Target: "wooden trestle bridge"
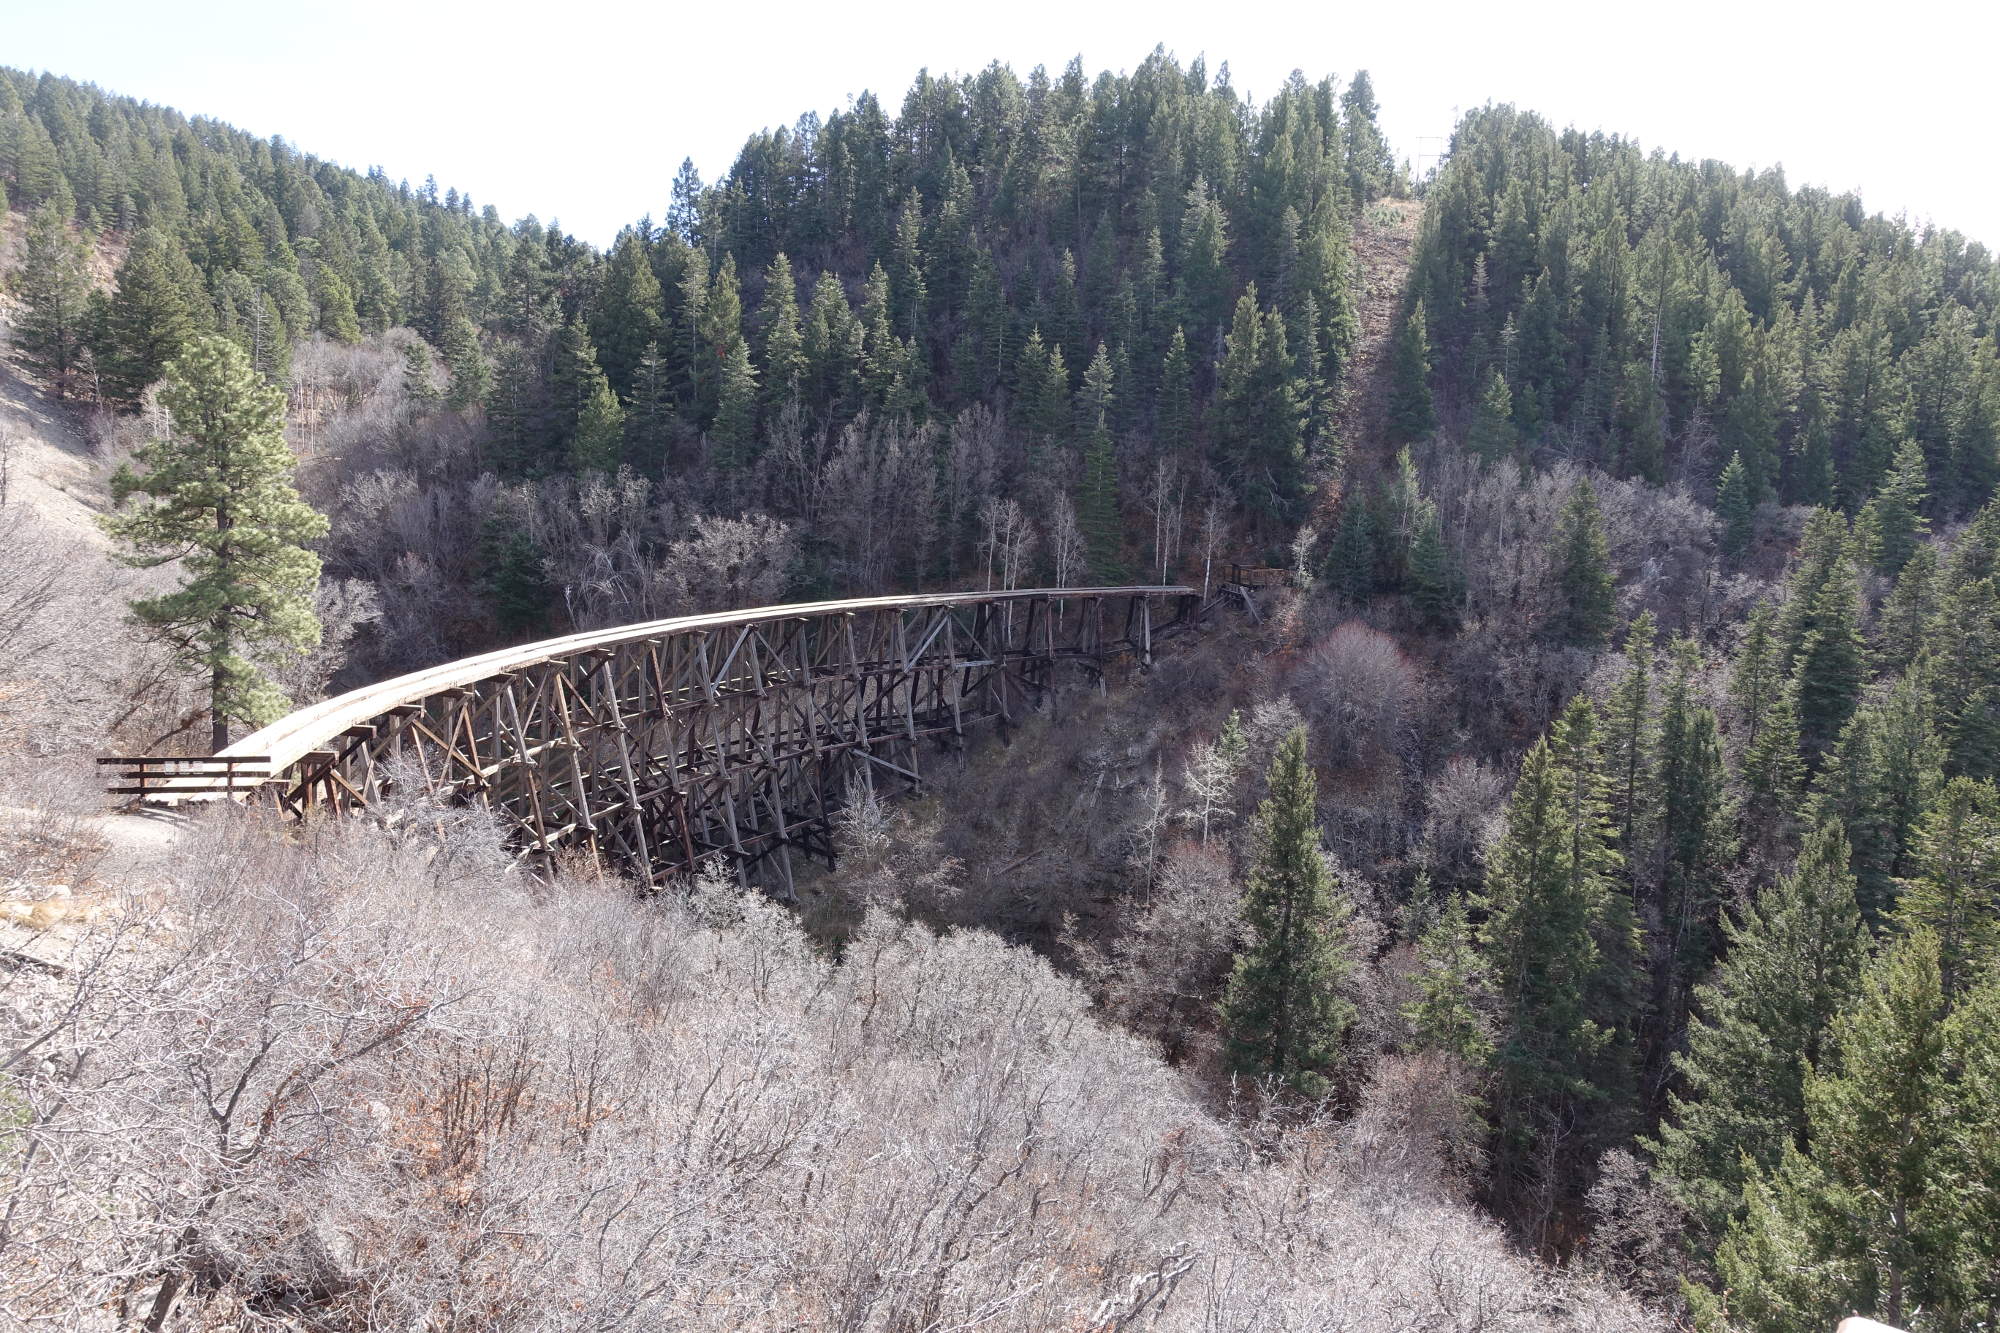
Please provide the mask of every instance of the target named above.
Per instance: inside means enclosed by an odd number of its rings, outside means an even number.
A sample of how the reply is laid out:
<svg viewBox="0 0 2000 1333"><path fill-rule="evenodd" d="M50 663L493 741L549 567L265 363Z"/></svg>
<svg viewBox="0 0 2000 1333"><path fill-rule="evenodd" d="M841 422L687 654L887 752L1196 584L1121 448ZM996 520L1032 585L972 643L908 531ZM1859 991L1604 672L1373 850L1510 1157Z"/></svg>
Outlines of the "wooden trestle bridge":
<svg viewBox="0 0 2000 1333"><path fill-rule="evenodd" d="M1101 675L1116 658L1150 665L1155 644L1195 623L1199 599L1188 586L1163 586L957 593L805 603L676 618L557 638L457 661L368 686L300 710L205 759L106 759L122 770L110 790L152 801L268 800L297 817L368 807L405 783L492 808L530 856L579 847L613 862L650 886L719 856L745 874L763 865L781 891L791 891L793 851L833 862L832 819L852 781L919 782L921 742L1016 716L1046 692L1064 662Z"/></svg>

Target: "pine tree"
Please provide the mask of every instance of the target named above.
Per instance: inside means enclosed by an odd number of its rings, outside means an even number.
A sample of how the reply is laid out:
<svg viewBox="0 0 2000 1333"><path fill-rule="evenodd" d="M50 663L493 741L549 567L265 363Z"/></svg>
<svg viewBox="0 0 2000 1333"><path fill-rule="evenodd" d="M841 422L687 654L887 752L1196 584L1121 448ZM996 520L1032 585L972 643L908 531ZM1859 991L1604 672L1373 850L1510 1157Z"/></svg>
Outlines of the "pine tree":
<svg viewBox="0 0 2000 1333"><path fill-rule="evenodd" d="M1391 383L1387 411L1387 438L1393 443L1414 443L1427 437L1437 424L1430 383L1431 365L1425 306L1419 300L1401 323L1391 351Z"/></svg>
<svg viewBox="0 0 2000 1333"><path fill-rule="evenodd" d="M1351 489L1343 499L1339 522L1329 554L1329 577L1335 588L1350 602L1357 604L1365 602L1375 594L1379 559L1371 507L1363 496Z"/></svg>
<svg viewBox="0 0 2000 1333"><path fill-rule="evenodd" d="M569 445L571 470L580 477L594 472L607 475L617 471L623 449L625 414L604 377L600 375L588 387Z"/></svg>
<svg viewBox="0 0 2000 1333"><path fill-rule="evenodd" d="M660 340L664 311L664 293L641 234L629 228L620 234L605 265L602 288L592 310L589 330L602 368L614 392L630 402L641 359Z"/></svg>
<svg viewBox="0 0 2000 1333"><path fill-rule="evenodd" d="M1436 506L1425 501L1420 514L1409 560L1409 594L1412 606L1426 626L1435 629L1449 629L1455 624L1460 581L1449 550L1444 542Z"/></svg>
<svg viewBox="0 0 2000 1333"><path fill-rule="evenodd" d="M1919 874L1903 882L1903 892L1894 916L1904 931L1929 930L1938 941L1941 984L1946 1002L1952 1002L1982 974L1989 974L2000 955L2000 791L1993 783L1960 777L1947 783L1913 835Z"/></svg>
<svg viewBox="0 0 2000 1333"><path fill-rule="evenodd" d="M1594 712L1581 695L1526 757L1507 809L1505 831L1489 862L1479 943L1503 1017L1496 1047L1494 1109L1500 1143L1496 1183L1504 1198L1531 1184L1531 1145L1552 1127L1587 1120L1589 1106L1614 1119L1631 1086L1630 1035L1636 1016L1638 934L1629 903L1615 883L1621 867L1602 797ZM1586 1151L1594 1135L1582 1135L1576 1145ZM1560 1189L1560 1182L1542 1180L1541 1189Z"/></svg>
<svg viewBox="0 0 2000 1333"><path fill-rule="evenodd" d="M1859 629L1860 593L1854 564L1843 556L1835 563L1812 605L1811 628L1802 641L1792 669L1802 744L1809 759L1816 759L1831 747L1857 705L1865 679L1865 652Z"/></svg>
<svg viewBox="0 0 2000 1333"><path fill-rule="evenodd" d="M765 294L761 309L766 321L766 331L762 350L763 388L766 408L772 415L801 394L808 367L792 269L787 256L781 252L773 260L766 277Z"/></svg>
<svg viewBox="0 0 2000 1333"><path fill-rule="evenodd" d="M1210 194L1207 181L1198 175L1186 195L1186 208L1179 228L1180 248L1177 295L1183 323L1197 331L1204 339L1227 318L1232 281L1227 265L1228 234L1224 209Z"/></svg>
<svg viewBox="0 0 2000 1333"><path fill-rule="evenodd" d="M1122 530L1118 505L1116 469L1109 430L1101 418L1086 438L1083 473L1076 506L1077 516L1088 546L1091 567L1101 584L1109 585L1122 581Z"/></svg>
<svg viewBox="0 0 2000 1333"><path fill-rule="evenodd" d="M496 513L487 520L481 535L481 563L486 573L481 589L493 607L494 616L500 630L510 637L518 637L543 624L553 592L546 570L543 554L525 525Z"/></svg>
<svg viewBox="0 0 2000 1333"><path fill-rule="evenodd" d="M1605 534L1594 490L1587 480L1579 480L1561 514L1552 543L1558 604L1549 627L1554 640L1593 649L1607 643L1615 621L1616 593Z"/></svg>
<svg viewBox="0 0 2000 1333"><path fill-rule="evenodd" d="M1958 998L1946 1026L1946 1045L1958 1071L1945 1093L1942 1114L1945 1162L1938 1175L1942 1186L1927 1203L1942 1213L1938 1227L1950 1246L1942 1258L1946 1281L1965 1328L2000 1328L2000 973L1990 969Z"/></svg>
<svg viewBox="0 0 2000 1333"><path fill-rule="evenodd" d="M1777 650L1773 634L1776 615L1769 601L1760 601L1751 610L1731 675L1730 698L1743 731L1746 746L1756 743L1768 711L1783 689L1784 675L1777 662Z"/></svg>
<svg viewBox="0 0 2000 1333"><path fill-rule="evenodd" d="M1185 449L1191 444L1194 415L1192 400L1192 381L1187 342L1184 331L1176 325L1162 363L1160 389L1156 409L1157 432L1162 450L1172 453Z"/></svg>
<svg viewBox="0 0 2000 1333"><path fill-rule="evenodd" d="M1982 530L1990 515L2000 514L2000 508L1991 505L1962 533L1941 576L1935 609L1923 637L1932 659L1932 684L1939 729L1947 747L1949 766L1956 772L1975 777L2000 777L2000 582Z"/></svg>
<svg viewBox="0 0 2000 1333"><path fill-rule="evenodd" d="M1669 1094L1667 1117L1651 1147L1663 1182L1711 1239L1720 1237L1728 1221L1738 1213L1750 1171L1776 1167L1785 1144L1801 1141L1805 1128L1804 1072L1819 1061L1828 1026L1849 995L1866 950L1844 830L1830 822L1808 837L1794 871L1759 892L1739 921L1723 920L1726 949L1712 978L1697 990L1685 1050L1673 1057L1682 1088Z"/></svg>
<svg viewBox="0 0 2000 1333"><path fill-rule="evenodd" d="M1927 466L1922 448L1915 439L1908 439L1898 448L1890 469L1874 499L1877 556L1875 565L1882 573L1892 576L1898 575L1928 533L1928 524L1922 512L1929 492Z"/></svg>
<svg viewBox="0 0 2000 1333"><path fill-rule="evenodd" d="M1723 876L1735 853L1729 831L1733 822L1715 714L1696 699L1696 677L1702 664L1694 642L1682 638L1674 647L1675 667L1661 702L1656 759L1659 863L1658 902L1665 940L1655 992L1655 1010L1662 1032L1678 1031L1691 979L1705 971L1713 954L1715 925L1725 887Z"/></svg>
<svg viewBox="0 0 2000 1333"><path fill-rule="evenodd" d="M1916 656L1925 639L1927 628L1936 608L1936 596L1939 573L1936 550L1927 544L1918 547L1906 562L1877 617L1871 646L1873 666L1877 672L1891 675L1902 671Z"/></svg>
<svg viewBox="0 0 2000 1333"><path fill-rule="evenodd" d="M318 311L317 330L337 343L354 344L360 341L362 333L351 290L342 275L329 265L323 263L313 266L313 298Z"/></svg>
<svg viewBox="0 0 2000 1333"><path fill-rule="evenodd" d="M291 482L296 460L284 438L284 395L258 379L245 354L227 338L199 336L170 365L161 398L173 427L171 436L142 447L134 456L144 473L122 465L111 482L119 506L138 493L154 502L105 520L106 531L132 548L126 562L146 568L178 561L183 580L175 592L132 602L135 619L160 633L181 662L208 674L214 750L227 746L231 720L260 724L282 715L289 703L255 660L306 650L320 640L312 599L321 560L302 545L327 534L327 521L302 501Z"/></svg>
<svg viewBox="0 0 2000 1333"><path fill-rule="evenodd" d="M1635 871L1639 868L1641 839L1658 807L1654 768L1654 662L1658 625L1651 612L1642 612L1627 630L1624 651L1628 666L1608 699L1604 723L1610 815L1619 831L1619 843Z"/></svg>
<svg viewBox="0 0 2000 1333"><path fill-rule="evenodd" d="M738 337L729 348L722 369L717 410L712 435L718 447L718 461L724 468L741 469L754 460L757 443L757 377L744 341Z"/></svg>
<svg viewBox="0 0 2000 1333"><path fill-rule="evenodd" d="M1489 463L1513 456L1519 438L1514 423L1513 395L1506 379L1497 368L1489 370L1486 385L1481 394L1467 438L1467 447L1477 457Z"/></svg>
<svg viewBox="0 0 2000 1333"><path fill-rule="evenodd" d="M1952 1306L1945 1256L1950 1253L1953 1212L1946 1176L1953 1163L1945 1135L1926 1132L1946 1104L1945 1011L1935 937L1923 929L1891 944L1862 974L1860 992L1834 1023L1827 1062L1806 1075L1804 1090L1809 1155L1788 1147L1774 1170L1750 1183L1744 1217L1731 1225L1717 1254L1717 1271L1729 1296L1732 1325L1761 1333L1829 1326L1851 1311L1903 1326L1918 1309L1947 1317Z"/></svg>
<svg viewBox="0 0 2000 1333"><path fill-rule="evenodd" d="M1747 549L1754 534L1755 503L1749 478L1743 464L1741 454L1732 454L1719 479L1717 489L1716 513L1721 523L1721 550L1732 560L1740 558Z"/></svg>
<svg viewBox="0 0 2000 1333"><path fill-rule="evenodd" d="M87 268L89 252L86 242L71 235L67 221L53 202L37 209L30 219L23 240L21 263L15 281L23 308L13 337L27 363L46 377L60 400L68 395L71 381L85 363L90 289Z"/></svg>
<svg viewBox="0 0 2000 1333"><path fill-rule="evenodd" d="M1335 884L1320 849L1316 780L1308 764L1305 728L1294 729L1280 745L1267 778L1269 794L1257 812L1254 861L1242 908L1248 940L1236 959L1221 1009L1233 1069L1244 1073L1275 1076L1308 1096L1320 1092L1354 1012L1338 990L1351 965L1344 933L1351 906Z"/></svg>
<svg viewBox="0 0 2000 1333"><path fill-rule="evenodd" d="M1304 413L1292 376L1282 319L1276 311L1259 312L1256 287L1252 283L1239 299L1218 372L1213 434L1216 464L1253 509L1282 522L1295 521L1305 490Z"/></svg>
<svg viewBox="0 0 2000 1333"><path fill-rule="evenodd" d="M160 230L149 227L134 236L117 276L117 285L106 311L103 343L98 350L100 373L107 395L119 403L135 404L144 390L160 378L169 362L178 356L205 325L207 310L199 278L180 246Z"/></svg>
<svg viewBox="0 0 2000 1333"><path fill-rule="evenodd" d="M1791 842L1806 784L1806 774L1800 751L1795 694L1789 684L1782 686L1765 713L1761 727L1742 752L1741 773L1744 792L1742 811L1747 842L1767 857L1774 857Z"/></svg>
<svg viewBox="0 0 2000 1333"><path fill-rule="evenodd" d="M1475 1067L1485 1064L1494 1053L1490 1024L1482 1011L1484 973L1473 940L1465 897L1454 892L1442 912L1420 936L1416 953L1417 969L1413 978L1419 996L1405 1010L1415 1049L1444 1051Z"/></svg>

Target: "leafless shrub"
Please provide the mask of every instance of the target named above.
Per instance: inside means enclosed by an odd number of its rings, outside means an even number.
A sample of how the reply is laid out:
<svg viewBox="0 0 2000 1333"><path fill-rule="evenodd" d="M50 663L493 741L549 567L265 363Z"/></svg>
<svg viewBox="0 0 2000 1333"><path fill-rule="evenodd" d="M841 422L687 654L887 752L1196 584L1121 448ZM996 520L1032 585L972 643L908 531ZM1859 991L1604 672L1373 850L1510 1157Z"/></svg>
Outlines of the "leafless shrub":
<svg viewBox="0 0 2000 1333"><path fill-rule="evenodd" d="M1511 785L1505 772L1469 757L1453 756L1425 786L1424 848L1426 865L1435 880L1444 885L1470 885L1481 879L1487 850L1499 834L1504 804Z"/></svg>
<svg viewBox="0 0 2000 1333"><path fill-rule="evenodd" d="M445 876L417 817L383 830L351 822L288 845L260 820L223 812L161 868L160 885L78 941L73 970L6 1014L5 1202L0 1225L0 1309L15 1324L73 1324L97 1310L145 1327L276 1321L301 1329L441 1327L472 1319L487 1329L1084 1327L1128 1318L1164 1329L1324 1329L1355 1319L1421 1329L1560 1329L1583 1307L1600 1328L1640 1328L1608 1294L1565 1291L1451 1198L1443 1149L1448 1109L1414 1071L1379 1081L1356 1124L1259 1122L1240 1135L1202 1110L1144 1044L1094 1023L1083 992L1030 953L973 930L938 936L875 909L862 916L837 965L812 948L791 913L720 878L642 903L617 886L564 879L542 886L465 861Z"/></svg>
<svg viewBox="0 0 2000 1333"><path fill-rule="evenodd" d="M670 545L661 564L661 579L672 592L678 610L727 610L779 602L797 551L788 525L763 515L750 515L737 519L705 516L694 519L691 535Z"/></svg>
<svg viewBox="0 0 2000 1333"><path fill-rule="evenodd" d="M1219 848L1181 841L1166 853L1152 897L1114 947L1117 1004L1140 1030L1154 1030L1171 1059L1184 1052L1191 1026L1203 1023L1200 1006L1217 992L1239 942L1241 891L1228 858Z"/></svg>
<svg viewBox="0 0 2000 1333"><path fill-rule="evenodd" d="M1311 649L1298 691L1305 711L1314 720L1315 760L1333 767L1394 763L1409 739L1412 712L1422 696L1422 680L1417 668L1388 635L1355 621L1338 626Z"/></svg>

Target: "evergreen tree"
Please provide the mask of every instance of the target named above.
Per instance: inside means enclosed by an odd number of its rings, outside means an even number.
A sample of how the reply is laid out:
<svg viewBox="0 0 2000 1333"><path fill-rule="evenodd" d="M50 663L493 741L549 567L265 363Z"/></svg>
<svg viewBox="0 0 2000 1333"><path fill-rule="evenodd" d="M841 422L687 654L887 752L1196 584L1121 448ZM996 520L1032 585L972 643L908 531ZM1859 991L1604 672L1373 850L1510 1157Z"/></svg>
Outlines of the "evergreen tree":
<svg viewBox="0 0 2000 1333"><path fill-rule="evenodd" d="M361 340L362 332L351 290L340 274L328 264L317 264L313 268L314 286L313 298L318 310L317 329L325 336L337 342L355 344Z"/></svg>
<svg viewBox="0 0 2000 1333"><path fill-rule="evenodd" d="M1425 501L1420 513L1409 559L1409 593L1412 606L1426 626L1436 629L1449 629L1455 624L1460 581L1450 553L1444 542L1435 505Z"/></svg>
<svg viewBox="0 0 2000 1333"><path fill-rule="evenodd" d="M1489 370L1485 389L1481 394L1467 438L1467 447L1477 457L1489 463L1512 456L1518 443L1514 419L1513 395L1505 378L1496 367Z"/></svg>
<svg viewBox="0 0 2000 1333"><path fill-rule="evenodd" d="M1375 592L1379 557L1371 508L1363 496L1351 489L1342 502L1339 522L1329 554L1329 576L1335 588L1349 601L1357 604L1367 601Z"/></svg>
<svg viewBox="0 0 2000 1333"><path fill-rule="evenodd" d="M1420 300L1412 308L1399 327L1391 352L1391 383L1387 411L1387 438L1393 443L1413 443L1427 437L1435 427L1436 417L1430 382L1431 366L1425 307Z"/></svg>
<svg viewBox="0 0 2000 1333"><path fill-rule="evenodd" d="M1746 622L1743 641L1739 647L1731 677L1730 696L1747 745L1755 743L1761 733L1768 710L1776 701L1783 688L1784 674L1777 661L1777 650L1773 633L1776 616L1770 602L1760 601L1752 609Z"/></svg>
<svg viewBox="0 0 2000 1333"><path fill-rule="evenodd" d="M118 403L135 404L144 390L160 378L169 362L178 356L206 323L207 310L199 278L178 244L159 229L148 227L134 236L117 276L117 285L107 308L97 360L106 394Z"/></svg>
<svg viewBox="0 0 2000 1333"><path fill-rule="evenodd" d="M1156 410L1157 432L1161 448L1169 453L1185 449L1190 445L1194 416L1192 402L1192 375L1185 332L1176 325L1162 363L1160 387Z"/></svg>
<svg viewBox="0 0 2000 1333"><path fill-rule="evenodd" d="M588 386L569 445L571 470L580 477L591 473L610 474L617 470L623 450L625 415L605 378L600 375Z"/></svg>
<svg viewBox="0 0 2000 1333"><path fill-rule="evenodd" d="M1937 939L1942 992L1947 1002L1955 1001L1981 974L1990 974L2000 954L2000 791L1990 782L1958 777L1947 783L1913 835L1919 873L1906 881L1894 916L1905 931L1928 930Z"/></svg>
<svg viewBox="0 0 2000 1333"><path fill-rule="evenodd" d="M1489 1023L1482 1011L1484 973L1473 939L1465 898L1454 892L1442 912L1420 936L1416 953L1417 969L1413 978L1419 996L1405 1010L1415 1049L1444 1051L1477 1068L1492 1057L1493 1041Z"/></svg>
<svg viewBox="0 0 2000 1333"><path fill-rule="evenodd" d="M482 532L481 563L486 572L482 590L491 604L498 627L508 638L517 638L542 624L554 591L547 576L543 555L526 526L496 513L488 519Z"/></svg>
<svg viewBox="0 0 2000 1333"><path fill-rule="evenodd" d="M1818 756L1831 745L1857 705L1865 678L1865 652L1859 629L1860 593L1854 564L1843 556L1833 567L1815 599L1811 614L1811 629L1802 641L1793 667L1802 741L1809 756Z"/></svg>
<svg viewBox="0 0 2000 1333"><path fill-rule="evenodd" d="M1284 524L1295 521L1305 493L1304 413L1292 377L1292 361L1286 346L1284 324L1277 311L1259 312L1254 283L1239 298L1218 373L1213 436L1218 467L1254 509Z"/></svg>
<svg viewBox="0 0 2000 1333"><path fill-rule="evenodd" d="M1877 555L1876 566L1882 573L1892 576L1899 574L1928 532L1928 524L1922 512L1928 493L1928 474L1923 450L1916 440L1910 438L1897 450L1889 472L1874 498Z"/></svg>
<svg viewBox="0 0 2000 1333"><path fill-rule="evenodd" d="M1204 338L1221 325L1229 310L1229 298L1233 283L1227 265L1228 234L1224 209L1210 194L1208 180L1198 175L1186 195L1186 206L1178 233L1181 239L1177 289L1178 303L1184 323Z"/></svg>
<svg viewBox="0 0 2000 1333"><path fill-rule="evenodd" d="M27 363L46 377L60 400L68 395L71 381L82 367L86 348L90 289L87 268L89 251L85 241L71 235L67 222L54 202L38 208L30 218L23 240L21 263L14 282L23 306L13 337Z"/></svg>
<svg viewBox="0 0 2000 1333"><path fill-rule="evenodd" d="M627 442L624 457L644 476L657 478L665 476L669 453L678 431L678 417L674 409L672 372L659 346L654 343L642 355L634 378L629 410L626 415Z"/></svg>
<svg viewBox="0 0 2000 1333"><path fill-rule="evenodd" d="M1860 992L1835 1022L1828 1060L1804 1078L1808 1155L1787 1144L1775 1169L1754 1179L1745 1191L1745 1213L1729 1227L1716 1259L1733 1326L1762 1333L1828 1326L1856 1310L1899 1326L1920 1309L1947 1317L1951 1307L1948 1263L1954 1219L1947 1173L1955 1166L1944 1135L1925 1132L1946 1104L1945 1006L1934 935L1921 930L1893 943L1862 974Z"/></svg>
<svg viewBox="0 0 2000 1333"><path fill-rule="evenodd" d="M1793 828L1805 790L1806 774L1800 751L1795 691L1786 683L1766 710L1761 727L1744 749L1741 760L1741 778L1745 795L1742 809L1747 842L1768 857L1774 856L1793 838Z"/></svg>
<svg viewBox="0 0 2000 1333"><path fill-rule="evenodd" d="M1083 473L1076 507L1078 519L1088 546L1091 567L1100 583L1108 585L1122 581L1122 529L1117 501L1117 479L1110 434L1101 417L1086 438Z"/></svg>
<svg viewBox="0 0 2000 1333"><path fill-rule="evenodd" d="M801 394L808 367L792 269L787 256L781 252L774 259L767 273L762 312L765 318L766 330L762 351L763 387L766 408L773 414Z"/></svg>
<svg viewBox="0 0 2000 1333"><path fill-rule="evenodd" d="M1247 942L1237 956L1221 1008L1232 1068L1244 1073L1275 1076L1308 1096L1320 1092L1354 1012L1338 990L1351 965L1344 931L1352 908L1334 882L1320 848L1316 780L1308 764L1304 727L1293 730L1280 745L1267 778L1269 794L1258 810L1254 835L1254 861L1242 904Z"/></svg>
<svg viewBox="0 0 2000 1333"><path fill-rule="evenodd" d="M712 435L718 447L718 460L724 468L742 469L754 459L757 443L757 378L744 341L738 337L729 348L722 370L718 405Z"/></svg>
<svg viewBox="0 0 2000 1333"><path fill-rule="evenodd" d="M603 284L592 312L589 328L601 367L614 392L630 402L641 359L660 339L664 313L664 294L641 235L629 228L620 234L604 268Z"/></svg>
<svg viewBox="0 0 2000 1333"><path fill-rule="evenodd" d="M1933 661L1931 678L1938 725L1952 771L1975 777L2000 777L2000 582L1984 529L2000 510L1991 505L1962 533L1941 576L1936 606L1923 639Z"/></svg>
<svg viewBox="0 0 2000 1333"><path fill-rule="evenodd" d="M1712 978L1697 990L1685 1050L1673 1057L1682 1088L1668 1095L1668 1113L1652 1149L1662 1181L1712 1240L1738 1212L1751 1171L1776 1167L1785 1144L1801 1142L1805 1128L1804 1073L1818 1062L1829 1023L1848 997L1866 950L1844 830L1832 821L1807 838L1795 871L1760 891L1739 920L1721 924L1728 945Z"/></svg>
<svg viewBox="0 0 2000 1333"><path fill-rule="evenodd" d="M1637 929L1627 900L1615 885L1621 866L1602 797L1595 715L1580 696L1527 755L1507 809L1505 831L1489 862L1479 943L1503 1015L1495 1053L1494 1111L1499 1138L1496 1187L1508 1198L1531 1183L1532 1144L1544 1134L1590 1120L1589 1109L1614 1120L1630 1086L1630 1032L1636 1020ZM1584 1153L1601 1135L1579 1134L1575 1147ZM1561 1182L1541 1180L1541 1190L1560 1189Z"/></svg>
<svg viewBox="0 0 2000 1333"><path fill-rule="evenodd" d="M1715 714L1697 701L1695 679L1702 664L1694 642L1684 639L1675 643L1675 668L1662 699L1655 766L1658 788L1658 901L1664 941L1655 990L1655 1010L1663 1033L1678 1031L1691 979L1706 971L1714 946L1714 932L1725 886L1723 876L1735 853L1728 833L1733 821Z"/></svg>
<svg viewBox="0 0 2000 1333"><path fill-rule="evenodd" d="M1889 596L1884 601L1876 621L1872 643L1872 663L1877 672L1891 675L1903 671L1917 655L1926 637L1927 628L1936 608L1938 563L1935 549L1927 544L1918 547L1904 565Z"/></svg>
<svg viewBox="0 0 2000 1333"><path fill-rule="evenodd" d="M1595 494L1588 480L1579 480L1561 514L1552 542L1558 604L1548 628L1554 640L1593 649L1607 643L1615 621L1616 594L1607 543Z"/></svg>
<svg viewBox="0 0 2000 1333"><path fill-rule="evenodd" d="M121 506L136 493L153 502L105 521L106 530L131 548L127 563L146 568L178 561L183 581L174 592L132 602L135 619L161 634L181 662L208 674L214 751L227 746L231 720L260 724L282 716L289 704L255 659L307 650L320 640L312 599L321 560L302 545L327 534L327 521L299 498L292 481L296 461L284 438L284 401L281 392L259 380L244 353L227 339L207 334L196 339L169 366L163 397L173 434L141 448L134 456L144 473L122 466L112 479L113 497Z"/></svg>
<svg viewBox="0 0 2000 1333"><path fill-rule="evenodd" d="M1740 558L1747 549L1754 534L1755 505L1751 485L1740 454L1733 454L1718 480L1716 512L1721 524L1721 550L1732 560Z"/></svg>
<svg viewBox="0 0 2000 1333"><path fill-rule="evenodd" d="M1636 872L1645 824L1656 813L1658 789L1654 779L1654 661L1658 624L1650 612L1642 612L1628 628L1624 649L1627 667L1607 702L1605 725L1609 812L1619 832L1619 842Z"/></svg>

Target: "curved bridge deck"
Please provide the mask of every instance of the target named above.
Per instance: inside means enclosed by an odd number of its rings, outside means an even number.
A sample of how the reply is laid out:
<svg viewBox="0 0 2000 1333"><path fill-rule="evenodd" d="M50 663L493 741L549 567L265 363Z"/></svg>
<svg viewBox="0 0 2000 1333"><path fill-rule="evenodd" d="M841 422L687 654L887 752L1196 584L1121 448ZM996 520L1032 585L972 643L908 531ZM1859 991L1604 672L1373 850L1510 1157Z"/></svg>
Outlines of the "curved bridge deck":
<svg viewBox="0 0 2000 1333"><path fill-rule="evenodd" d="M940 594L804 603L670 619L563 637L456 661L372 685L300 710L187 769L139 779L153 799L198 800L253 793L274 798L295 816L366 806L411 783L490 806L508 822L524 850L544 855L573 846L605 856L650 885L719 855L744 871L770 857L789 891L793 848L832 862L831 819L850 780L919 780L918 742L1011 716L1048 687L1059 662L1080 662L1097 671L1121 655L1149 664L1155 642L1193 623L1197 598L1190 587L1164 586Z"/></svg>

